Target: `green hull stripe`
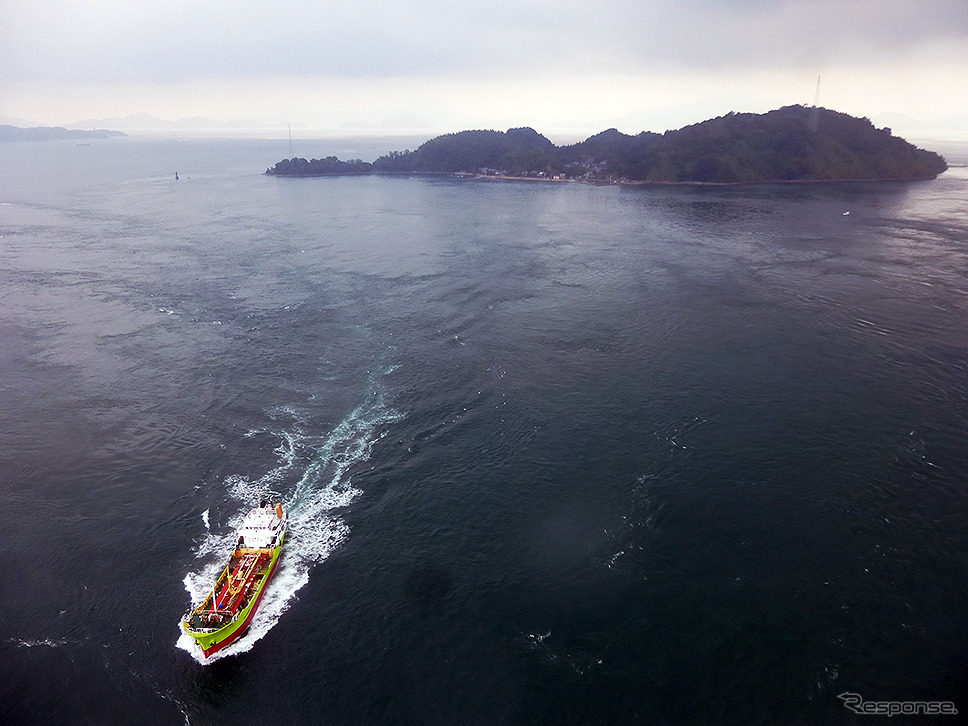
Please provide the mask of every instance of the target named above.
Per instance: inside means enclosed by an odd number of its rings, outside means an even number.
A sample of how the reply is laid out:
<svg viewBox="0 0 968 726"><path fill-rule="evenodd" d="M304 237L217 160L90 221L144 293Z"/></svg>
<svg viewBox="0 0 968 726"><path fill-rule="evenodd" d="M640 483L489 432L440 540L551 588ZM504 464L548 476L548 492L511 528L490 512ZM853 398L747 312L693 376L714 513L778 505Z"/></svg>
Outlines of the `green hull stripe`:
<svg viewBox="0 0 968 726"><path fill-rule="evenodd" d="M224 641L236 633L248 619L249 614L260 600L260 596L276 566L278 560L280 556L285 536L285 531L278 546L274 549L267 575L263 577L246 607L239 611L236 617L224 627L216 631L201 633L192 631L187 620L182 622L183 629L199 644L203 651L207 651L215 645Z"/></svg>

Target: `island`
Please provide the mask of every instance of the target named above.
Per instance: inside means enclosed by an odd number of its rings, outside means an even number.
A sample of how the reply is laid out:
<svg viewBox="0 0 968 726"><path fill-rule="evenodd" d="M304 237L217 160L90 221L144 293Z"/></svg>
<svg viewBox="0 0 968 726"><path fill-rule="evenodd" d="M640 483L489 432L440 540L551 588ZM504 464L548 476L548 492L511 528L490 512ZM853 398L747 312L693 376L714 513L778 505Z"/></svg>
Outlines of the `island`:
<svg viewBox="0 0 968 726"><path fill-rule="evenodd" d="M86 130L74 130L61 127L40 127L24 128L8 125L0 125L0 142L42 141L63 140L81 140L102 139L127 136L122 132L102 129Z"/></svg>
<svg viewBox="0 0 968 726"><path fill-rule="evenodd" d="M495 177L616 183L696 183L719 184L856 180L900 180L933 179L948 168L944 158L893 135L890 128L877 129L871 121L824 108L792 105L761 114L733 113L660 134L651 132L628 135L613 128L592 136L579 143L559 147L531 128L512 128L507 131L471 130L437 136L412 151L394 152L367 163L361 160L342 161L334 157L307 160L302 158L284 159L265 171L268 176L301 177L338 175L440 173Z"/></svg>

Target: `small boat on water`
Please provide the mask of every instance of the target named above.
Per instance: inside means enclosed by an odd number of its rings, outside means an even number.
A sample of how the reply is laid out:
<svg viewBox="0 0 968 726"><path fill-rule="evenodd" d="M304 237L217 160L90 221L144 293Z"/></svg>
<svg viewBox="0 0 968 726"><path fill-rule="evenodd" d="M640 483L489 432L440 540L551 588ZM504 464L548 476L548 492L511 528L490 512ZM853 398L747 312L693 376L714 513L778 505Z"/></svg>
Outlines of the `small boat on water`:
<svg viewBox="0 0 968 726"><path fill-rule="evenodd" d="M285 536L288 518L279 502L272 506L263 500L259 506L248 513L237 531L236 544L228 563L202 602L187 613L182 623L185 632L197 642L206 658L239 638L250 624L278 562Z"/></svg>

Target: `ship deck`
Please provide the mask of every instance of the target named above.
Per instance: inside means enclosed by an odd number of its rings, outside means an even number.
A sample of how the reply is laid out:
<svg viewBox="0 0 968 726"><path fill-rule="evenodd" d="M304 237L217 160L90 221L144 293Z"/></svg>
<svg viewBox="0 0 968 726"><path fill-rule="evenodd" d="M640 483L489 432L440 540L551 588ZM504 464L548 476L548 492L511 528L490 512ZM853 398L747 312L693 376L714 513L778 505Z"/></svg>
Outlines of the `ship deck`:
<svg viewBox="0 0 968 726"><path fill-rule="evenodd" d="M227 626L243 613L259 589L262 581L271 571L273 548L251 548L241 547L235 549L226 567L203 602L190 613L185 623L192 632L212 632Z"/></svg>

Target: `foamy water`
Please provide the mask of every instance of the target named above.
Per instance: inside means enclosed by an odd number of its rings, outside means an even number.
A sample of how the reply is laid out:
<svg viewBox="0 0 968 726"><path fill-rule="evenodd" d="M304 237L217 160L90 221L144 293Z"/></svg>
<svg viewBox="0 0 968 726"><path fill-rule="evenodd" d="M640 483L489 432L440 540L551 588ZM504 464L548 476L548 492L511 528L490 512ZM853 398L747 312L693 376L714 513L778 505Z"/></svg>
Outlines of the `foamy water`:
<svg viewBox="0 0 968 726"><path fill-rule="evenodd" d="M190 654L199 663L206 664L248 651L271 630L294 601L296 594L308 581L312 567L327 558L349 536L349 529L337 512L352 502L361 491L352 484L352 468L370 457L374 444L386 435L386 425L400 419L401 415L388 405L383 379L397 369L392 366L372 374L362 400L332 431L320 435L307 431L299 411L289 406L273 413L276 420L288 421L288 426L268 431L253 431L248 434L272 434L280 442L275 449L279 464L256 480L238 474L227 478L225 484L232 499L238 502L239 508L223 530L211 531L207 510L201 514L206 530L195 549L198 558L208 563L186 574L184 584L193 605L203 600L226 562L217 555L230 551L236 538L236 529L253 504L264 498L280 499L289 516L289 526L282 556L247 632L235 642L207 658L177 622L180 634L176 645ZM278 490L294 477L298 477L290 492Z"/></svg>
<svg viewBox="0 0 968 726"><path fill-rule="evenodd" d="M0 167L2 252L0 500L10 556L0 561L0 699L3 723L127 723L135 713L160 724L605 723L841 723L850 715L837 695L955 701L962 711L968 580L965 480L968 464L968 169L952 169L934 182L730 187L602 187L399 177L275 179L259 173L285 153L285 143L127 139L4 145ZM179 616L210 586L232 543L232 526L264 493L286 505L292 522L282 560L250 633L220 656L256 649L207 669L174 645ZM335 145L300 149L301 157L368 158ZM367 377L380 355L403 367Z"/></svg>

